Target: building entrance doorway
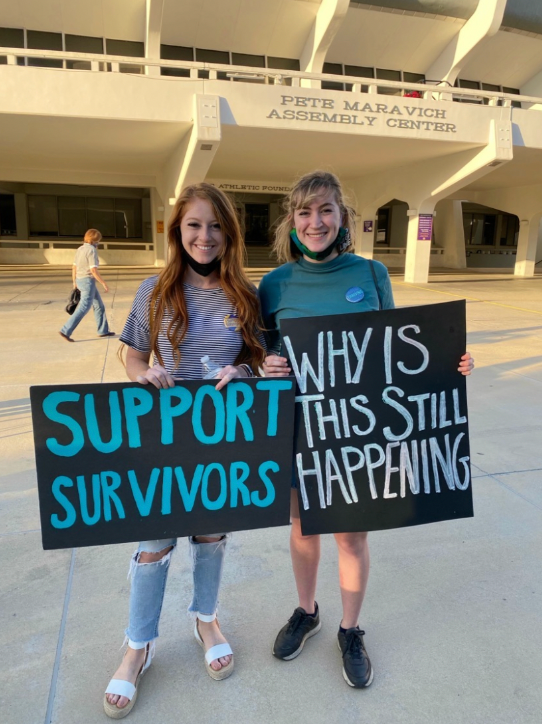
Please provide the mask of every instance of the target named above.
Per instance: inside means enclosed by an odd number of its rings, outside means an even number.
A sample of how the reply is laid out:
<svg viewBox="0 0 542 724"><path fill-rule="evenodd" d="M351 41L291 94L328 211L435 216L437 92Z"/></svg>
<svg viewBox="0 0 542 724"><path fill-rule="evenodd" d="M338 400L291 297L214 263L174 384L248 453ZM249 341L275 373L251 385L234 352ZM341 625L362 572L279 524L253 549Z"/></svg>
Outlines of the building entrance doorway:
<svg viewBox="0 0 542 724"><path fill-rule="evenodd" d="M248 267L254 269L265 270L277 266L277 261L272 253L271 248L277 223L282 213L282 203L283 195L275 194L243 193L229 193L238 212L242 227L246 246Z"/></svg>
<svg viewBox="0 0 542 724"><path fill-rule="evenodd" d="M245 243L249 244L262 244L267 245L269 241L270 219L270 203L247 203L245 205Z"/></svg>

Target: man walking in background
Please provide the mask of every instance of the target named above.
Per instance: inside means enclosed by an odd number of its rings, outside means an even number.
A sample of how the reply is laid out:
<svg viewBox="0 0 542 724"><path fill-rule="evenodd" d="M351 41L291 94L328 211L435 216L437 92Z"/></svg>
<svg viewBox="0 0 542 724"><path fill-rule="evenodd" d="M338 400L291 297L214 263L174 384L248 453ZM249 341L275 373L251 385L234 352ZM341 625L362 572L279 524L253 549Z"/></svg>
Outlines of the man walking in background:
<svg viewBox="0 0 542 724"><path fill-rule="evenodd" d="M98 336L103 337L113 336L115 333L109 330L104 304L97 289L97 282L102 284L104 292L108 292L108 286L98 272L99 261L97 250L103 235L96 229L88 229L84 236L84 243L77 249L72 269L73 286L81 291L81 298L73 314L62 328L59 333L66 341L73 342L71 335L80 322L92 306L97 326Z"/></svg>

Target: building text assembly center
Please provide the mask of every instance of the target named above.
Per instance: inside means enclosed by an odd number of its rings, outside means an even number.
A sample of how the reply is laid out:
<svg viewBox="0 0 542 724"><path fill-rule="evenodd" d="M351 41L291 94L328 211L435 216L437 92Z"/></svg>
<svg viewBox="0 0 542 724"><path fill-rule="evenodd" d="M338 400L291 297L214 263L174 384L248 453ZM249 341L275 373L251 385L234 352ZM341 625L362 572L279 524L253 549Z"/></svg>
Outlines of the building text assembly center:
<svg viewBox="0 0 542 724"><path fill-rule="evenodd" d="M542 3L538 0L195 0L20 0L16 4L2 0L0 10L0 264L69 264L86 228L99 228L105 240L99 255L103 264L163 266L167 251L166 227L176 198L185 185L206 180L231 193L243 218L248 255L269 265L269 245L284 195L297 177L318 167L338 174L357 213L356 252L404 272L406 282L426 283L430 268L513 270L517 276L533 276L542 257Z"/></svg>

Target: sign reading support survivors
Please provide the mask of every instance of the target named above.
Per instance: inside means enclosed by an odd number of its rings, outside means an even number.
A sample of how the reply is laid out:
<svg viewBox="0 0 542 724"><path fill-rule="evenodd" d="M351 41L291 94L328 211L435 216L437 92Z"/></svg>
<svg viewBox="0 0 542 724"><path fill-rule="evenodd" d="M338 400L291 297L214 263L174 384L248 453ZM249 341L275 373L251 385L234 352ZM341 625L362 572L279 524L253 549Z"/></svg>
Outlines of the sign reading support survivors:
<svg viewBox="0 0 542 724"><path fill-rule="evenodd" d="M43 544L44 549L96 545L268 527L288 524L292 468L295 382L291 379L249 379L231 382L221 391L215 390L216 381L184 381L173 388L162 389L131 383L31 387L30 391L36 456Z"/></svg>
<svg viewBox="0 0 542 724"><path fill-rule="evenodd" d="M297 471L303 534L367 531L422 524L473 515L465 376L456 371L466 343L465 301L375 312L283 320L281 326L282 339L297 381L295 463Z"/></svg>

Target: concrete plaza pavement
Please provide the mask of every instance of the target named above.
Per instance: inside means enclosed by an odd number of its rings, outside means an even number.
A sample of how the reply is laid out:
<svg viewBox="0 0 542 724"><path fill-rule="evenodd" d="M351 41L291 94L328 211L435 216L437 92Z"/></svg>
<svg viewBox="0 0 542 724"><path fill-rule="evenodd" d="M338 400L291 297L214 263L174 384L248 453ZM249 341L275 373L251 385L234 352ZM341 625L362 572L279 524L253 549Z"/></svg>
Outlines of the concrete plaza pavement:
<svg viewBox="0 0 542 724"><path fill-rule="evenodd" d="M333 539L324 539L318 597L324 627L294 662L281 662L271 656L272 640L297 605L288 553L288 528L237 533L231 541L222 590L221 623L236 654L236 670L230 679L216 683L205 674L202 657L185 613L191 595L190 565L184 540L173 557L155 661L141 684L138 702L128 722L162 724L268 723L370 724L539 724L542 719L542 278L518 279L508 274L434 273L428 285L409 285L392 278L397 305L413 305L467 298L469 345L478 367L468 383L475 518L371 534L372 571L361 622L375 670L374 685L363 691L350 689L342 679L335 637L341 613ZM125 376L116 356L118 339L97 339L91 313L74 333L75 345L64 342L56 332L67 318L63 310L70 288L69 268L0 267L0 562L0 721L4 724L91 724L108 721L102 710L102 692L120 660L129 589L126 573L133 544L43 552L41 545L28 385L50 383L120 381ZM104 295L111 328L120 333L139 281L155 272L152 268L103 268L111 293Z"/></svg>

